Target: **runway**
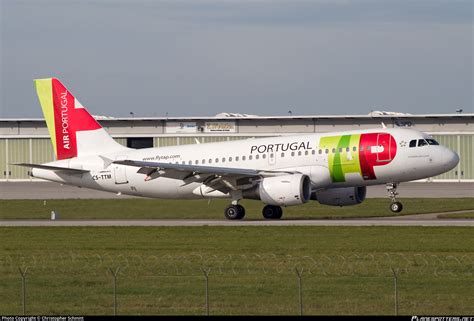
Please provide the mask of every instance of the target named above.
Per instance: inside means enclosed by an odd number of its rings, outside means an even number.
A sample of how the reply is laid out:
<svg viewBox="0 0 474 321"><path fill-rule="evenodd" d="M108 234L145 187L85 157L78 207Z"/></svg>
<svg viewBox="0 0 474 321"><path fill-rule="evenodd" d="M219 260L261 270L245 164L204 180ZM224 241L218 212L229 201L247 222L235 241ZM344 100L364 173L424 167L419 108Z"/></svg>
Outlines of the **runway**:
<svg viewBox="0 0 474 321"><path fill-rule="evenodd" d="M437 217L440 213L412 215L394 217L382 217L358 219L339 219L335 220L329 219L299 220L284 219L280 220L207 220L182 219L178 220L168 219L132 220L0 220L0 227L200 227L209 226L232 227L273 226L422 226L426 227L435 226L440 226L444 227L453 226L474 226L474 219L438 219ZM452 213L472 212L470 211L457 211Z"/></svg>
<svg viewBox="0 0 474 321"><path fill-rule="evenodd" d="M129 198L134 197L124 195L118 196L113 193L93 190L71 186L62 185L55 183L42 181L22 182L6 182L4 181L0 183L0 199L106 199ZM455 182L410 182L400 184L398 190L399 194L399 198L437 198L444 197L449 198L470 197L474 197L474 183L465 182L461 183ZM367 198L386 198L387 195L384 184L377 186L369 186L367 189Z"/></svg>
<svg viewBox="0 0 474 321"><path fill-rule="evenodd" d="M156 227L187 226L227 226L231 227L246 226L474 226L474 219L438 219L437 215L442 213L434 213L430 214L412 215L358 219L341 219L333 220L329 219L297 220L284 219L280 220L242 220L238 221L222 220L193 220L189 219L181 220L165 219L143 220L17 220L0 220L0 226L48 226L52 227L83 226L101 226L105 227L124 226ZM0 182L0 199L66 199L70 198L79 199L99 199L122 198L130 196L117 196L112 193L91 190L68 186L63 186L49 182ZM401 184L399 188L400 198L421 197L433 198L446 197L474 197L474 183L430 183L412 182ZM386 197L385 186L369 186L367 197Z"/></svg>

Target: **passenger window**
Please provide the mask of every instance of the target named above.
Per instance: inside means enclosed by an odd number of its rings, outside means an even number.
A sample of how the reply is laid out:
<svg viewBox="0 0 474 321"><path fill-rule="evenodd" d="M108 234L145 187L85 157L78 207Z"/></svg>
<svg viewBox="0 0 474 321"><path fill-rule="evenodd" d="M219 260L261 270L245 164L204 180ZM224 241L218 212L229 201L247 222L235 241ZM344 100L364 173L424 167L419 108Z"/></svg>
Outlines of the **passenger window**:
<svg viewBox="0 0 474 321"><path fill-rule="evenodd" d="M198 160L195 160L195 163L196 165L200 163L199 162Z"/></svg>
<svg viewBox="0 0 474 321"><path fill-rule="evenodd" d="M357 151L357 147L355 145L353 148L354 153L355 152Z"/></svg>
<svg viewBox="0 0 474 321"><path fill-rule="evenodd" d="M212 163L212 159L209 159L208 163L211 164Z"/></svg>
<svg viewBox="0 0 474 321"><path fill-rule="evenodd" d="M350 148L348 146L346 149L346 152L349 152L350 150Z"/></svg>
<svg viewBox="0 0 474 321"><path fill-rule="evenodd" d="M190 165L192 165L192 161L191 160L187 163Z"/></svg>
<svg viewBox="0 0 474 321"><path fill-rule="evenodd" d="M215 163L218 163L219 161L219 159L217 157L215 160Z"/></svg>
<svg viewBox="0 0 474 321"><path fill-rule="evenodd" d="M417 141L415 140L411 140L409 144L410 149L412 147L416 147L417 143Z"/></svg>
<svg viewBox="0 0 474 321"><path fill-rule="evenodd" d="M235 158L235 161L239 161L239 157L237 155Z"/></svg>
<svg viewBox="0 0 474 321"><path fill-rule="evenodd" d="M282 158L285 157L285 153L281 153L281 156Z"/></svg>
<svg viewBox="0 0 474 321"><path fill-rule="evenodd" d="M246 156L242 156L242 160L245 161L246 160Z"/></svg>
<svg viewBox="0 0 474 321"><path fill-rule="evenodd" d="M266 158L266 154L263 154L262 157L264 160Z"/></svg>
<svg viewBox="0 0 474 321"><path fill-rule="evenodd" d="M439 144L436 140L432 139L426 139L426 141L427 141L429 145L439 145Z"/></svg>
<svg viewBox="0 0 474 321"><path fill-rule="evenodd" d="M322 154L322 149L319 149L318 153L321 154Z"/></svg>
<svg viewBox="0 0 474 321"><path fill-rule="evenodd" d="M201 163L204 164L205 164L205 160L203 159Z"/></svg>
<svg viewBox="0 0 474 321"><path fill-rule="evenodd" d="M342 148L339 148L339 153L342 153Z"/></svg>
<svg viewBox="0 0 474 321"><path fill-rule="evenodd" d="M336 149L334 147L332 150L332 153L335 153L336 151Z"/></svg>
<svg viewBox="0 0 474 321"><path fill-rule="evenodd" d="M301 156L302 154L302 152L300 150L298 153L298 156Z"/></svg>
<svg viewBox="0 0 474 321"><path fill-rule="evenodd" d="M249 155L249 160L252 160L252 155Z"/></svg>
<svg viewBox="0 0 474 321"><path fill-rule="evenodd" d="M232 162L232 157L229 157L229 162Z"/></svg>
<svg viewBox="0 0 474 321"><path fill-rule="evenodd" d="M270 158L274 158L274 154L272 152L270 155Z"/></svg>
<svg viewBox="0 0 474 321"><path fill-rule="evenodd" d="M312 155L315 155L316 154L316 150L313 149L312 151Z"/></svg>
<svg viewBox="0 0 474 321"><path fill-rule="evenodd" d="M223 164L225 162L225 158L223 156L222 161Z"/></svg>
<svg viewBox="0 0 474 321"><path fill-rule="evenodd" d="M329 152L329 150L327 149L325 149L325 153L328 154Z"/></svg>
<svg viewBox="0 0 474 321"><path fill-rule="evenodd" d="M291 152L291 156L294 157L295 155L295 153L293 152Z"/></svg>
<svg viewBox="0 0 474 321"><path fill-rule="evenodd" d="M305 155L308 155L309 153L307 149L305 152Z"/></svg>
<svg viewBox="0 0 474 321"><path fill-rule="evenodd" d="M258 154L254 157L257 159L259 159L259 155Z"/></svg>
<svg viewBox="0 0 474 321"><path fill-rule="evenodd" d="M428 143L423 139L419 139L418 142L418 147L428 145Z"/></svg>

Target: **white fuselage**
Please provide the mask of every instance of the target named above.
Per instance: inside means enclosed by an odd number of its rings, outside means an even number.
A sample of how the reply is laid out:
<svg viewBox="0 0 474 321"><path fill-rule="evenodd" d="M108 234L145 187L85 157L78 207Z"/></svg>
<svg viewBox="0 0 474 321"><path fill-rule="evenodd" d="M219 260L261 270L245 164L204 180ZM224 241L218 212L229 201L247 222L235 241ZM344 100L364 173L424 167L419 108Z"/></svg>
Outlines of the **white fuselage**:
<svg viewBox="0 0 474 321"><path fill-rule="evenodd" d="M61 183L124 194L157 198L202 198L199 188L203 183L185 172L174 171L150 180L135 167L116 164L111 164L111 160L130 160L231 168L254 169L261 171L286 171L299 172L310 177L313 190L353 186L363 186L415 180L435 176L450 170L458 164L458 155L441 145L409 146L410 141L429 138L426 134L410 129L378 129L291 136L284 136L213 143L143 149L84 156L48 163L48 165L89 170L87 174L70 174L35 168L32 171L32 176ZM369 146L357 146L351 143L351 138L360 135L377 137L377 142L389 136L394 138L387 143L373 143ZM370 175L365 175L361 169L363 157L371 158ZM219 193L205 195L209 197L225 197L230 195ZM347 144L343 144L339 136L346 138ZM331 145L331 141L339 141L338 145ZM366 152L362 157L361 148Z"/></svg>

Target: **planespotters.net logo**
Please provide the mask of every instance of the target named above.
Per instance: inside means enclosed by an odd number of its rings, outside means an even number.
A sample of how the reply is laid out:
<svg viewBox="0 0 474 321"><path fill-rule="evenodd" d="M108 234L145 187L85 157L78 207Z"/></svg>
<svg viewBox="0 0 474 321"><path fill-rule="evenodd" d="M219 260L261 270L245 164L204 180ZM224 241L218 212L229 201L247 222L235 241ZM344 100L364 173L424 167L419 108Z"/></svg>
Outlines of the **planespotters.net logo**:
<svg viewBox="0 0 474 321"><path fill-rule="evenodd" d="M474 317L473 316L467 317L448 317L442 316L444 317L430 316L419 317L417 316L412 316L411 321L474 321Z"/></svg>

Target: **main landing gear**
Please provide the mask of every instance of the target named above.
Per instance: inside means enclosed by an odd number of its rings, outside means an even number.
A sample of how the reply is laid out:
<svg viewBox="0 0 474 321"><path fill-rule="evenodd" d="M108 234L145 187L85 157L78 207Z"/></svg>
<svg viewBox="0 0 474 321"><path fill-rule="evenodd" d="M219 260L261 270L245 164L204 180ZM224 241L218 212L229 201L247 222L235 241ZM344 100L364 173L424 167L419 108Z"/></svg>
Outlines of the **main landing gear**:
<svg viewBox="0 0 474 321"><path fill-rule="evenodd" d="M237 220L242 219L245 215L245 209L242 205L236 204L231 204L224 210L224 214L227 219L232 220ZM283 211L281 207L272 205L266 205L262 211L264 218L269 219L279 219L282 217Z"/></svg>
<svg viewBox="0 0 474 321"><path fill-rule="evenodd" d="M282 216L283 212L281 206L267 205L263 208L262 213L265 219L280 219Z"/></svg>
<svg viewBox="0 0 474 321"><path fill-rule="evenodd" d="M390 210L395 213L398 213L402 211L403 207L402 203L397 201L396 198L396 197L398 194L396 190L397 188L397 184L395 183L387 183L386 186L387 191L390 198L391 199Z"/></svg>
<svg viewBox="0 0 474 321"><path fill-rule="evenodd" d="M242 205L236 204L231 204L225 209L224 214L227 219L232 220L242 219L245 215L245 209Z"/></svg>
<svg viewBox="0 0 474 321"><path fill-rule="evenodd" d="M238 220L242 219L245 215L245 208L241 205L238 204L239 200L242 199L241 191L234 191L236 192L231 192L232 202L229 206L225 208L224 213L225 217L230 220Z"/></svg>

